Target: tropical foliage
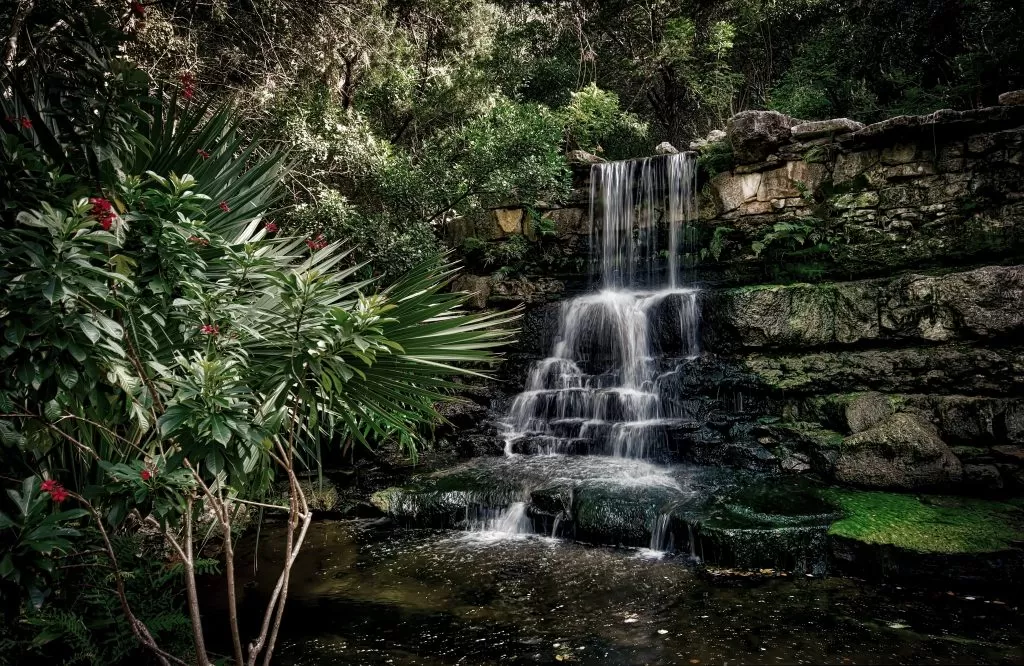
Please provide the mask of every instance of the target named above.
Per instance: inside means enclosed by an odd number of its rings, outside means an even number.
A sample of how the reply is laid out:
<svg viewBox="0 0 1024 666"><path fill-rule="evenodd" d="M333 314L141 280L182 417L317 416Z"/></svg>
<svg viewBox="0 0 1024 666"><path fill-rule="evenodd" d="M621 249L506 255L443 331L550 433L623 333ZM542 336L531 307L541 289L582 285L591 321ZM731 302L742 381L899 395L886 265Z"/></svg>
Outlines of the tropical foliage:
<svg viewBox="0 0 1024 666"><path fill-rule="evenodd" d="M96 549L106 555L111 572L106 586L121 603L121 622L161 663L183 663L156 641L165 621L146 622L134 611L116 539L141 530L161 537L183 580L197 663L208 664L195 577L202 569L193 531L211 513L220 535L235 664L270 660L287 595L288 573L312 516L295 471L316 465L323 446L395 444L414 457L423 426L438 418L435 403L450 398L451 377L496 360L493 351L509 337L508 313L463 314L457 309L467 296L446 290L456 268L434 257L418 263L383 289L356 277L363 265L351 262L339 241L285 235L267 216L283 194L280 183L288 168L281 154L239 134L236 110L201 102L187 79L171 94L148 85L148 77L126 60L75 42L64 58L45 63L28 77L11 80L14 95L5 104L3 226L0 230L0 431L3 468L26 479L9 494L15 510L0 515L5 548L0 574L24 600L7 608L46 628L33 641L37 648L62 635L97 660L86 626L77 628L70 608L44 609L57 559ZM260 630L244 640L237 619L233 566L233 521L246 503L278 509L262 499L276 477L287 481L288 557ZM80 99L103 113L83 112L75 103ZM87 529L93 549L77 543ZM60 632L46 622L61 617Z"/></svg>

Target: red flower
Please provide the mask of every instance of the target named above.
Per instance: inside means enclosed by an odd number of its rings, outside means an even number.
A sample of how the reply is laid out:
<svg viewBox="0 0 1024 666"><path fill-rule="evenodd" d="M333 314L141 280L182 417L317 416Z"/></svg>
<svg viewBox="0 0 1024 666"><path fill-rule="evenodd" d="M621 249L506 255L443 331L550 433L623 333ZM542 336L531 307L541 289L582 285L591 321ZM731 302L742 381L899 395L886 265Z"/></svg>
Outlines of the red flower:
<svg viewBox="0 0 1024 666"><path fill-rule="evenodd" d="M195 235L188 237L189 241L198 245L204 246L208 246L210 242L206 239Z"/></svg>
<svg viewBox="0 0 1024 666"><path fill-rule="evenodd" d="M182 87L182 96L187 100L191 100L194 96L195 76L190 72L186 72L179 76Z"/></svg>
<svg viewBox="0 0 1024 666"><path fill-rule="evenodd" d="M57 503L63 502L68 496L68 492L64 488L58 481L52 479L44 480L40 487L41 490L48 493L53 501Z"/></svg>
<svg viewBox="0 0 1024 666"><path fill-rule="evenodd" d="M230 212L231 209L226 201L221 201L219 204L220 209L225 212Z"/></svg>
<svg viewBox="0 0 1024 666"><path fill-rule="evenodd" d="M309 249L314 250L318 250L322 249L327 246L328 243L323 234L318 234L314 239L308 239L305 241Z"/></svg>
<svg viewBox="0 0 1024 666"><path fill-rule="evenodd" d="M206 150L202 149L198 149L197 152L204 160L209 158L211 156L210 155Z"/></svg>
<svg viewBox="0 0 1024 666"><path fill-rule="evenodd" d="M215 336L219 335L219 327L215 325L209 324L204 324L200 329L200 334Z"/></svg>
<svg viewBox="0 0 1024 666"><path fill-rule="evenodd" d="M146 481L150 480L153 476L152 472L147 469L142 469L140 473L142 480Z"/></svg>
<svg viewBox="0 0 1024 666"><path fill-rule="evenodd" d="M92 205L90 212L91 215L96 218L100 226L105 230L110 229L116 216L113 211L111 202L105 198L99 197L94 197L89 200Z"/></svg>
<svg viewBox="0 0 1024 666"><path fill-rule="evenodd" d="M32 121L27 117L21 117L20 120L21 127L24 129L32 129Z"/></svg>
<svg viewBox="0 0 1024 666"><path fill-rule="evenodd" d="M278 225L271 221L265 224L265 230L269 233L276 233L279 229Z"/></svg>
<svg viewBox="0 0 1024 666"><path fill-rule="evenodd" d="M130 5L131 10L136 14L141 17L145 15L145 7L139 2L131 2Z"/></svg>

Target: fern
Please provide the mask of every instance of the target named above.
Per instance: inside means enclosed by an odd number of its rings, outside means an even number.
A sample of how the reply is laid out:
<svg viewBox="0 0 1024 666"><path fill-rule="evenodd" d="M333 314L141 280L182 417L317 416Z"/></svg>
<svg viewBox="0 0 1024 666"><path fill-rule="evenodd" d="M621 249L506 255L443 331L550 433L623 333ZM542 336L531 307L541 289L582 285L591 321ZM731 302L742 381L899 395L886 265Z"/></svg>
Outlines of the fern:
<svg viewBox="0 0 1024 666"><path fill-rule="evenodd" d="M25 619L26 624L38 628L39 632L32 641L32 647L41 647L59 640L70 652L66 663L96 663L99 650L94 643L90 632L83 619L77 614L62 609L48 608L39 614Z"/></svg>

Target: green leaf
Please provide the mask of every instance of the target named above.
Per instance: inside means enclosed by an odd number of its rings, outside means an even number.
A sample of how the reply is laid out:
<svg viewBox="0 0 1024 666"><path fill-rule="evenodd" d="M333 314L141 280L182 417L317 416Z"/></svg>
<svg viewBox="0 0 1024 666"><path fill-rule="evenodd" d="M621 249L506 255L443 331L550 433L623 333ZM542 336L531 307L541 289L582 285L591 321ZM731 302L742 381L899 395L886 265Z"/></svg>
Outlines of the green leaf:
<svg viewBox="0 0 1024 666"><path fill-rule="evenodd" d="M102 335L98 328L84 318L79 318L79 325L82 331L91 342L95 343L99 341Z"/></svg>
<svg viewBox="0 0 1024 666"><path fill-rule="evenodd" d="M51 400L46 403L44 407L44 414L49 421L54 422L61 418L62 412L61 405L55 400Z"/></svg>
<svg viewBox="0 0 1024 666"><path fill-rule="evenodd" d="M78 372L73 368L63 365L58 367L57 372L59 378L61 382L66 388L71 389L78 383L79 377Z"/></svg>
<svg viewBox="0 0 1024 666"><path fill-rule="evenodd" d="M166 410L163 415L159 418L158 425L162 436L168 437L174 434L189 417L192 411L184 405L173 405Z"/></svg>
<svg viewBox="0 0 1024 666"><path fill-rule="evenodd" d="M223 417L219 415L215 415L210 419L211 433L215 441L223 445L225 445L229 443L231 439L231 431L225 422Z"/></svg>
<svg viewBox="0 0 1024 666"><path fill-rule="evenodd" d="M0 577L7 579L11 577L16 572L12 555L9 551L0 562Z"/></svg>

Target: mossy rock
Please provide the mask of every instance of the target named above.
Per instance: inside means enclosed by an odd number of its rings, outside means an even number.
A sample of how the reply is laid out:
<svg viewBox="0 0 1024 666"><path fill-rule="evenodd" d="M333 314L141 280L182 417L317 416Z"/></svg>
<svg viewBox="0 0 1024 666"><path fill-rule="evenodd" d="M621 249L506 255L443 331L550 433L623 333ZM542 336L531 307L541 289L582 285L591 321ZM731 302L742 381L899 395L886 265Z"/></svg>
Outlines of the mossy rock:
<svg viewBox="0 0 1024 666"><path fill-rule="evenodd" d="M893 414L895 408L890 399L881 393L873 392L856 392L856 393L816 396L805 401L804 406L808 414L819 420L824 426L852 434L861 432L878 424Z"/></svg>
<svg viewBox="0 0 1024 666"><path fill-rule="evenodd" d="M913 414L898 413L872 428L846 438L843 442L839 458L835 462L834 474L836 479L844 483L868 488L922 490L942 488L959 483L962 479L962 465L946 444L939 438L933 427Z"/></svg>
<svg viewBox="0 0 1024 666"><path fill-rule="evenodd" d="M1015 547L1024 537L1024 510L1009 503L945 496L920 496L882 492L830 489L822 491L824 497L839 506L846 516L832 524L828 534L874 545L886 545L923 553L980 553L1002 551Z"/></svg>

